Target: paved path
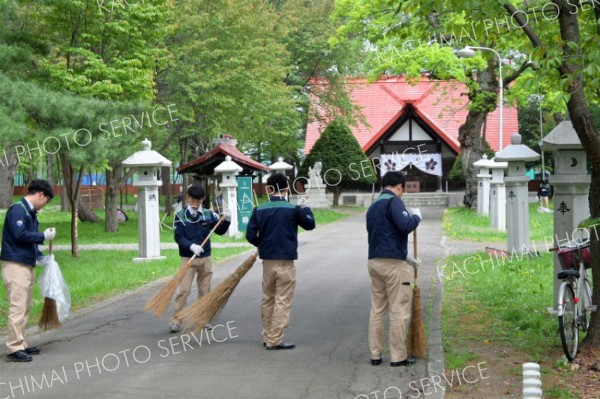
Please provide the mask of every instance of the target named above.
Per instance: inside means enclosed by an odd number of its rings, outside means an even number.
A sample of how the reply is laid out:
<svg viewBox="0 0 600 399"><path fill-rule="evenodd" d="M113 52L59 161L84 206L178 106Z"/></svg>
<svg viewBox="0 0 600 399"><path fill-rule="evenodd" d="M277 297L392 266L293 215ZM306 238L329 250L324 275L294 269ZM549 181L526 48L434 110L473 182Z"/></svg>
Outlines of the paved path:
<svg viewBox="0 0 600 399"><path fill-rule="evenodd" d="M266 351L262 346L260 313L262 267L259 261L243 279L215 324L221 324L209 334L193 336L167 333L168 315L158 319L142 311L144 304L158 289L157 283L127 295L123 295L80 312L65 323L62 329L40 334L29 333L30 344L41 346L42 352L29 364L6 363L3 355L0 361L0 398L41 397L46 398L186 398L227 399L378 398L396 398L423 397L417 390L421 380L443 371L439 314L442 288L438 279L434 278L435 262L445 254L442 244L441 209L423 208L424 220L417 234L422 261L418 282L422 290L424 310L433 309L426 317L429 324L429 360L418 360L415 366L408 368L389 368L389 354L384 354L384 364L378 367L370 366L367 339L370 298L364 213L301 234L296 289L290 326L285 339L298 344L293 351ZM247 253L215 267L214 284L230 273L247 257ZM442 392L432 393L430 387L427 398L440 398Z"/></svg>

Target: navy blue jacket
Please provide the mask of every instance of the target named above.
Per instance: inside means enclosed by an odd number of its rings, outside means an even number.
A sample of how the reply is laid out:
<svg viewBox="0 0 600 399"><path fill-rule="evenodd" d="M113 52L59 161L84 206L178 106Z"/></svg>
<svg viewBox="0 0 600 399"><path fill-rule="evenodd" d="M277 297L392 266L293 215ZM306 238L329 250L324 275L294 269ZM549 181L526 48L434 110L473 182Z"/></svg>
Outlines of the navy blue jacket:
<svg viewBox="0 0 600 399"><path fill-rule="evenodd" d="M37 211L31 207L23 197L19 202L12 205L7 212L3 228L2 243L2 248L0 254L0 259L4 261L12 261L26 264L35 267L36 259L42 255L38 248L38 244L42 244L44 240L44 234L38 231Z"/></svg>
<svg viewBox="0 0 600 399"><path fill-rule="evenodd" d="M220 218L213 212L207 209L203 209L201 213L199 210L194 218L187 208L176 212L174 226L174 236L179 248L179 256L191 258L194 253L189 249L192 244L200 245L209 234ZM216 234L223 235L228 229L230 225L229 221L224 220L215 231ZM211 253L210 239L203 247L204 251L199 257L209 257Z"/></svg>
<svg viewBox="0 0 600 399"><path fill-rule="evenodd" d="M297 252L298 244L297 235L298 225L308 231L314 229L316 225L312 211L307 207L302 208L288 203L284 198L277 196L271 196L269 202L265 203L254 209L247 227L246 238L249 242L258 248L260 259L294 260L298 257Z"/></svg>
<svg viewBox="0 0 600 399"><path fill-rule="evenodd" d="M407 252L408 234L414 230L420 222L420 218L415 215L410 215L406 209L402 200L389 190L383 190L378 198L369 208L366 215L368 236L369 249L368 258L389 258L406 260L407 256Z"/></svg>

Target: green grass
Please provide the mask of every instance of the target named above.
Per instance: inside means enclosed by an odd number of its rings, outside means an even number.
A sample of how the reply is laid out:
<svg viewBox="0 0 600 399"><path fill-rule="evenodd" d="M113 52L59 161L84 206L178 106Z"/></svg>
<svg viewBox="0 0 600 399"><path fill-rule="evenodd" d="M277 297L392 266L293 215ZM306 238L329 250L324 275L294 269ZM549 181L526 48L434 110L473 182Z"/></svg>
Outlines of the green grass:
<svg viewBox="0 0 600 399"><path fill-rule="evenodd" d="M124 292L129 291L166 276L173 276L180 265L180 258L176 250L161 251L162 256L167 256L165 260L137 263L131 260L138 255L136 251L111 251L89 250L81 251L80 258L76 259L72 258L69 251L57 251L55 255L71 294L72 312ZM39 287L36 282L33 298L32 309L30 315L30 326L38 322L43 305L43 299L39 291ZM248 248L220 248L212 252L212 258L215 263L248 250ZM8 303L4 286L0 287L0 328L6 328ZM38 277L43 270L40 266L35 268Z"/></svg>
<svg viewBox="0 0 600 399"><path fill-rule="evenodd" d="M490 228L490 218L478 215L475 209L471 209L460 207L447 209L443 217L443 226L445 234L451 238L459 240L486 241L496 241L500 242L507 240L507 233ZM553 234L553 213L538 213L538 203L530 203L529 210L530 239L543 246L545 238L549 238L549 243Z"/></svg>
<svg viewBox="0 0 600 399"><path fill-rule="evenodd" d="M533 361L539 361L552 350L558 321L546 314L545 309L553 304L553 254L545 253L540 257L532 258L524 255L519 261L520 254L511 259L494 258L494 265L489 261L491 257L483 252L469 256L465 255L447 258L444 271L443 326L443 333L446 349L457 352L468 346L468 340L478 340L486 344L491 342L502 343L529 354ZM463 329L461 321L466 319L479 320L475 328ZM482 266L480 260L488 260Z"/></svg>
<svg viewBox="0 0 600 399"><path fill-rule="evenodd" d="M96 223L84 222L78 222L78 236L79 244L125 244L138 242L138 214L133 211L126 211L129 220L124 223L120 223L117 232L111 233L104 231L104 211L95 211L100 218L100 222ZM69 212L62 212L56 207L42 209L37 217L40 223L39 232L48 227L56 227L57 235L54 241L55 245L70 245L71 226L70 222L71 216ZM352 213L343 208L341 211L316 209L313 211L317 225L329 224L348 216ZM231 237L212 235L211 241L217 243L246 242L245 238L238 239ZM173 230L163 225L160 237L161 242L174 242ZM167 216L165 220L166 225L172 227L174 216ZM0 215L0 223L3 224L6 212L2 211ZM161 212L161 219L165 214Z"/></svg>

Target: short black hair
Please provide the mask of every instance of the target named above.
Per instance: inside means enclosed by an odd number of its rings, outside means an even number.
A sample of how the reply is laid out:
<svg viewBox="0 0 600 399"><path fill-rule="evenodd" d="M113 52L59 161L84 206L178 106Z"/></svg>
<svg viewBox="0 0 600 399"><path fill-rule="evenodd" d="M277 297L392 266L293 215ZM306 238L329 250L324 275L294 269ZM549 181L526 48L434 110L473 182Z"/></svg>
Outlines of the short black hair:
<svg viewBox="0 0 600 399"><path fill-rule="evenodd" d="M274 190L278 192L283 190L289 188L289 183L287 178L284 174L280 173L275 173L270 176L267 180L267 186L271 186Z"/></svg>
<svg viewBox="0 0 600 399"><path fill-rule="evenodd" d="M403 189L405 186L405 178L404 174L400 171L390 171L385 174L382 179L382 187L393 186L391 187L401 184Z"/></svg>
<svg viewBox="0 0 600 399"><path fill-rule="evenodd" d="M206 192L203 186L199 184L193 184L188 187L187 191L187 195L195 199L204 199L206 195Z"/></svg>
<svg viewBox="0 0 600 399"><path fill-rule="evenodd" d="M54 192L52 187L48 181L40 179L35 179L30 182L28 189L28 195L37 194L35 193L41 192L47 197L51 200L54 196Z"/></svg>

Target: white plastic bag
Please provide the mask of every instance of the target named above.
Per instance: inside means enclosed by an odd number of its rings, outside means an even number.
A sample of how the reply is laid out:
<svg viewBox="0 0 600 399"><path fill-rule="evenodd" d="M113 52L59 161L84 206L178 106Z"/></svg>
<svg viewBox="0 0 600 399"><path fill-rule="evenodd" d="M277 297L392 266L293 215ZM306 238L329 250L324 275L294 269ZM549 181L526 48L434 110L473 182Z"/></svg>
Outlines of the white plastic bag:
<svg viewBox="0 0 600 399"><path fill-rule="evenodd" d="M58 317L61 323L66 319L69 313L71 305L71 299L68 287L63 277L58 264L55 260L53 254L48 255L47 263L43 272L39 278L38 281L42 295L43 296L54 300L56 304Z"/></svg>

